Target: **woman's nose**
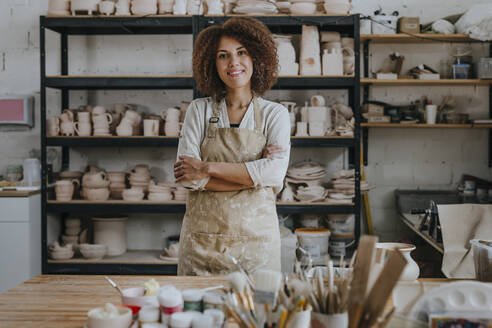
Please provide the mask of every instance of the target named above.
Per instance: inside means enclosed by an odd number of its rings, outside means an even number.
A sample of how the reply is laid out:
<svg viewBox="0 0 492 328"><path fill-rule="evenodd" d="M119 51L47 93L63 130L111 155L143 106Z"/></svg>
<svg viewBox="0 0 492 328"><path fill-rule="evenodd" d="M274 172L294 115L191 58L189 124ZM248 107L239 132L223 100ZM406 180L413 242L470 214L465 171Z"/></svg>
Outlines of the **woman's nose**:
<svg viewBox="0 0 492 328"><path fill-rule="evenodd" d="M232 67L239 63L239 57L235 55L231 55L233 56L230 56L229 65L230 66Z"/></svg>

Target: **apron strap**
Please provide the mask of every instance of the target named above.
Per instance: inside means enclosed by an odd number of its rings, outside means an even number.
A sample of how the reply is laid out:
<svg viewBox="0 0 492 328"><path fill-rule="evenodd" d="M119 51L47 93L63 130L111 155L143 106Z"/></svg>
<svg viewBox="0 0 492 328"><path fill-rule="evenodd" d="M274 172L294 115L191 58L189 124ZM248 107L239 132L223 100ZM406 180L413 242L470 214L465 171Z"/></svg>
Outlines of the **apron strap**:
<svg viewBox="0 0 492 328"><path fill-rule="evenodd" d="M262 116L260 111L258 101L256 96L254 96L253 99L254 111L255 127L255 131L261 133L262 120Z"/></svg>
<svg viewBox="0 0 492 328"><path fill-rule="evenodd" d="M215 138L218 127L219 117L219 111L220 113L219 106L219 105L215 100L212 105L214 110L212 116L209 120L209 122L207 132L207 137L210 138Z"/></svg>

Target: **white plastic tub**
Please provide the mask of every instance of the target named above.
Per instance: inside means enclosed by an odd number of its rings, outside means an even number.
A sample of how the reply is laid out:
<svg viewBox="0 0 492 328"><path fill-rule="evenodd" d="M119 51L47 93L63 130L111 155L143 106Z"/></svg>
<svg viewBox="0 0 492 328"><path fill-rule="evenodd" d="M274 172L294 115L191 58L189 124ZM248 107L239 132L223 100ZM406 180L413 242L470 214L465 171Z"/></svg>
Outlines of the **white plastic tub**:
<svg viewBox="0 0 492 328"><path fill-rule="evenodd" d="M476 277L477 280L485 282L492 282L492 240L484 240L474 239L469 241L472 246Z"/></svg>

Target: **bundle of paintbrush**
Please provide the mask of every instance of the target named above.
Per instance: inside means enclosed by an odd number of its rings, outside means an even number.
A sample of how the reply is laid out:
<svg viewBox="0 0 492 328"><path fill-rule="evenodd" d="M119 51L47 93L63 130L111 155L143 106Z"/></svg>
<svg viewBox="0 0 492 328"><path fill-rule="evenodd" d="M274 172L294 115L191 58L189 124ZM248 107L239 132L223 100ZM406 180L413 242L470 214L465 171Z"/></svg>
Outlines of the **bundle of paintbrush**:
<svg viewBox="0 0 492 328"><path fill-rule="evenodd" d="M264 328L284 328L288 327L293 328L305 328L309 327L310 319L310 306L307 301L306 297L292 291L286 292L282 274L280 272L269 270L257 270L250 279L252 285L248 285L248 278L245 274L238 272L233 273L229 275L229 280L231 287L231 292L227 295L225 303L227 314L235 320L241 328L245 327ZM307 316L297 314L307 312ZM305 325L300 323L305 321Z"/></svg>

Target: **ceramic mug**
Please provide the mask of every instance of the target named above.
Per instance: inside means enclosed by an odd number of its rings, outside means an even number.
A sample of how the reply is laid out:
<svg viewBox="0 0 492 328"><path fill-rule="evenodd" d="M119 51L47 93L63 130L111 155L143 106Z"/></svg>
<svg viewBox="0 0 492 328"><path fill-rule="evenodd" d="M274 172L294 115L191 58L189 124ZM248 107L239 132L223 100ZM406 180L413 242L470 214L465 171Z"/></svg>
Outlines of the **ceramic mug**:
<svg viewBox="0 0 492 328"><path fill-rule="evenodd" d="M91 113L89 112L83 111L78 113L78 122L90 123L91 119Z"/></svg>
<svg viewBox="0 0 492 328"><path fill-rule="evenodd" d="M104 122L104 123L109 125L112 121L113 120L112 115L108 113L103 113L105 114L98 114L94 115L93 113L93 121L95 124Z"/></svg>
<svg viewBox="0 0 492 328"><path fill-rule="evenodd" d="M143 125L144 123L144 136L158 136L159 134L159 121L155 120L144 120Z"/></svg>
<svg viewBox="0 0 492 328"><path fill-rule="evenodd" d="M74 134L74 123L72 122L62 122L60 125L61 134L65 136L73 136Z"/></svg>
<svg viewBox="0 0 492 328"><path fill-rule="evenodd" d="M77 122L75 123L74 124L74 128L78 136L90 136L92 131L91 125L90 123L82 122Z"/></svg>

